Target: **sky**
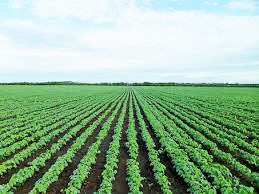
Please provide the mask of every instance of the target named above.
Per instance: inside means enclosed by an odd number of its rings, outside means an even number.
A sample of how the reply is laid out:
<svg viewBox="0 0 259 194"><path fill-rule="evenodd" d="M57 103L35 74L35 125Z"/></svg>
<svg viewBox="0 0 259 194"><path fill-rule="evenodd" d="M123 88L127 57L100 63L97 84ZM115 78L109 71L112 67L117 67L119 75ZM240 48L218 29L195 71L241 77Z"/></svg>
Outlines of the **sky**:
<svg viewBox="0 0 259 194"><path fill-rule="evenodd" d="M15 82L74 81L94 83L99 82L184 82L207 83L259 83L259 0L165 0L161 1L153 0L0 0L0 82Z"/></svg>

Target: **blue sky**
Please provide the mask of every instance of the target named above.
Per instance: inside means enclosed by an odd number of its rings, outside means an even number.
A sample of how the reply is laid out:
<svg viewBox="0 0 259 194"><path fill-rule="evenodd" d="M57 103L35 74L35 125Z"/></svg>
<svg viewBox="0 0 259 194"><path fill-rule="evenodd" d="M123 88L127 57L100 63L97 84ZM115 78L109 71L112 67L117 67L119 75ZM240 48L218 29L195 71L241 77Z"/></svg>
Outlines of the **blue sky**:
<svg viewBox="0 0 259 194"><path fill-rule="evenodd" d="M0 6L0 82L33 81L57 81L68 80L84 82L141 82L145 81L158 82L202 82L259 83L259 0L165 0L161 1L149 0L2 0Z"/></svg>

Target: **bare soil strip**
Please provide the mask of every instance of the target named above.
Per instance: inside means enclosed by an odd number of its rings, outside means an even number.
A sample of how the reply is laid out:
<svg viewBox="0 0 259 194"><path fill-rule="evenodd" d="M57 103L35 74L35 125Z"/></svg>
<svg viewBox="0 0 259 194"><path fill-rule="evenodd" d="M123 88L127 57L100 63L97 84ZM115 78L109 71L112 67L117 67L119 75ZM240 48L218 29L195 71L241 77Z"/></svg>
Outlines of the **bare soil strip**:
<svg viewBox="0 0 259 194"><path fill-rule="evenodd" d="M15 168L11 169L7 174L0 176L0 184L4 184L8 182L13 174L17 173L19 170L20 169L25 167L29 165L28 163L32 161L43 153L47 151L50 147L66 134L67 130L70 130L68 129L65 130L59 135L53 138L47 145L40 149L36 151L33 155L22 162ZM92 119L87 125L78 132L76 136L78 137L79 136L83 133L85 129L89 127L92 123L96 121L100 115L98 115ZM85 116L85 118L77 122L75 125L77 125L86 118ZM105 112L110 106L112 102L111 102L107 108L106 107ZM70 140L71 141L75 141L73 140L77 138L75 137Z"/></svg>
<svg viewBox="0 0 259 194"><path fill-rule="evenodd" d="M109 118L111 114L108 115L100 124L94 132L88 139L82 147L76 154L72 161L64 170L60 175L58 181L55 182L50 185L47 192L50 193L59 193L64 189L66 188L70 180L70 176L74 173L73 172L77 167L81 160L87 152L89 148L96 140L96 138L101 128L105 121ZM114 131L114 127L118 119L119 114L121 110L121 106L120 109L116 115L116 116L112 123L112 127L110 128L109 133L105 139L102 143L102 144L105 148L106 145L108 147L110 140L111 142L113 131ZM115 105L112 110L113 112L115 108L117 106ZM107 152L103 153L106 154L106 153Z"/></svg>
<svg viewBox="0 0 259 194"><path fill-rule="evenodd" d="M21 186L15 189L14 193L20 194L21 193L28 193L33 187L37 180L41 178L55 162L59 156L60 156L66 153L69 148L74 142L84 131L89 125L90 127L90 122L86 127L82 128L77 134L76 136L71 139L63 146L61 150L60 150L56 153L54 155L51 159L47 161L45 166L41 168L41 170L35 173L33 177L32 177L28 180ZM95 138L99 131L101 126L102 125L104 121L96 128L96 129L94 132L88 139L95 139ZM108 118L108 117L104 119L107 120ZM94 122L93 120L92 122ZM115 107L114 108L115 110ZM69 166L70 168L70 165Z"/></svg>
<svg viewBox="0 0 259 194"><path fill-rule="evenodd" d="M216 142L212 139L206 134L201 132L201 134L202 134L209 140L217 144L218 148L219 148L226 153L229 153L235 158L242 164L249 168L250 168L250 170L254 172L258 172L259 170L257 166L256 168L256 166L249 163L240 156L240 153L234 152L236 153L231 152L227 147L220 144ZM164 107L169 113L177 117L177 115L174 115L171 110L164 105L159 102L157 102L160 106ZM190 124L184 121L179 118L179 120L180 120L189 127L192 128L193 128ZM176 123L176 126L177 124L180 128L180 126Z"/></svg>
<svg viewBox="0 0 259 194"><path fill-rule="evenodd" d="M144 179L145 178L142 182L143 186L142 192L145 193L155 194L156 193L162 192L159 186L156 182L153 171L148 158L148 152L145 143L142 138L140 128L139 123L137 119L137 115L136 113L134 103L133 106L133 111L135 122L135 127L137 131L137 142L139 146L139 151L138 158L140 166L141 175Z"/></svg>
<svg viewBox="0 0 259 194"><path fill-rule="evenodd" d="M171 190L175 193L188 193L187 190L188 188L183 178L178 175L174 166L171 161L171 160L167 155L167 154L162 151L161 155L160 153L159 155L161 163L165 165L166 167L166 172L165 174L168 178L171 184ZM157 150L162 150L161 147L161 145L159 141L154 132L154 130L151 124L148 120L141 106L140 105L138 99L137 101L138 105L140 109L140 110L150 134L155 143Z"/></svg>
<svg viewBox="0 0 259 194"><path fill-rule="evenodd" d="M129 187L126 179L127 177L127 167L126 163L128 158L126 143L127 142L126 133L127 128L128 130L129 120L129 97L127 100L127 106L126 113L123 114L126 114L123 126L120 143L120 153L119 157L117 173L114 180L113 185L112 193L128 193L129 191Z"/></svg>
<svg viewBox="0 0 259 194"><path fill-rule="evenodd" d="M213 156L214 163L215 162L221 164L228 168L232 174L240 179L240 183L247 186L251 186L251 185L256 188L257 186L249 181L247 177L241 174L237 171L235 170L233 166L231 166L224 161L219 158L212 153L208 148L208 147L201 144L202 148L202 149L207 150L209 154ZM251 169L253 172L253 169L256 173L258 170L254 167L253 167L245 161L240 161L242 160L238 159L239 162L244 165ZM226 148L218 144L216 145L223 151L227 153L230 151ZM174 114L170 111L171 110L167 108L167 110L170 112L168 113ZM203 134L205 137L209 139L206 135L207 134ZM190 136L193 140L194 141L196 140L191 136ZM187 124L189 123L184 123L190 127L192 127ZM179 127L180 127L177 123L175 124ZM210 182L212 181L208 178L208 179ZM237 152L236 154L238 154ZM207 175L206 177L208 177Z"/></svg>

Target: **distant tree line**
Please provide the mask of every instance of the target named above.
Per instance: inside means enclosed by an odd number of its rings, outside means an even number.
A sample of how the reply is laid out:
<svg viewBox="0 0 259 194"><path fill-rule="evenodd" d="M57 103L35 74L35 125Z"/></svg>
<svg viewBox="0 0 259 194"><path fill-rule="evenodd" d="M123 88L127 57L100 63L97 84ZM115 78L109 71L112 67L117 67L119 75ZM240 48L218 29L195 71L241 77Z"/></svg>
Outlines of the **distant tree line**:
<svg viewBox="0 0 259 194"><path fill-rule="evenodd" d="M61 81L59 82L53 81L49 82L20 82L4 83L0 83L0 85L91 85L110 86L182 86L203 87L259 87L259 84L242 84L236 83L232 84L228 83L185 83L165 82L155 82L157 83L152 82L132 83L122 82L110 83L106 82L102 83L85 83L69 81Z"/></svg>

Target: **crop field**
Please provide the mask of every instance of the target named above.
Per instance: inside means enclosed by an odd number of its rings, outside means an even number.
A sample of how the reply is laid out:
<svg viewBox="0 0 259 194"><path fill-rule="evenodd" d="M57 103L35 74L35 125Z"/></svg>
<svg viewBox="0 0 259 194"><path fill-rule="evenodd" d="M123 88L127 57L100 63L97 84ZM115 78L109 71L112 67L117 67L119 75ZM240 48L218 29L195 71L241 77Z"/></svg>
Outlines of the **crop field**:
<svg viewBox="0 0 259 194"><path fill-rule="evenodd" d="M258 122L259 88L195 87L167 87L95 86L75 86L0 86L0 194L13 193L23 194L28 193L116 193L120 194L131 193L194 193L199 194L228 193L256 193L259 189L259 127Z"/></svg>

